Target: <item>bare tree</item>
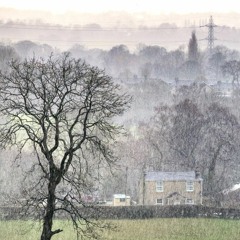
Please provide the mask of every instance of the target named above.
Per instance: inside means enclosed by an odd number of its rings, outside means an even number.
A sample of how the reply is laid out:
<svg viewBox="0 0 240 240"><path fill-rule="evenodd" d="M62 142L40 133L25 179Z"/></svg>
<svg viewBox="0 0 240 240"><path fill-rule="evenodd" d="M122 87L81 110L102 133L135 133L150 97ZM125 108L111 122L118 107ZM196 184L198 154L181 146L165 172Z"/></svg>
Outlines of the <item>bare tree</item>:
<svg viewBox="0 0 240 240"><path fill-rule="evenodd" d="M213 77L218 81L220 81L222 79L222 75L221 66L225 63L226 57L222 52L217 49L215 51L217 52L213 53L209 59L209 67L210 71L214 74Z"/></svg>
<svg viewBox="0 0 240 240"><path fill-rule="evenodd" d="M169 141L170 147L173 151L175 155L180 163L180 165L186 169L196 169L199 163L198 155L199 153L199 146L201 142L202 134L202 129L204 125L204 119L202 114L197 105L190 100L186 99L175 106L173 110L176 114L172 116L172 128L169 134Z"/></svg>
<svg viewBox="0 0 240 240"><path fill-rule="evenodd" d="M212 103L203 107L199 107L200 103L195 103L188 98L172 106L163 106L158 108L154 117L151 121L148 138L146 139L149 143L149 148L154 149L154 156L158 158L160 168L168 171L173 169L178 171L193 170L198 169L202 174L204 181L204 195L214 197L216 193L238 181L238 156L239 142L238 144L239 123L236 117L230 111L227 107L224 107L217 103Z"/></svg>
<svg viewBox="0 0 240 240"><path fill-rule="evenodd" d="M201 162L205 164L200 168L204 170L207 183L205 186L205 193L209 195L214 194L219 191L231 184L235 177L234 170L238 170L238 140L239 124L236 117L230 112L228 108L223 107L216 103L212 103L206 110L204 114L205 118L204 134L202 140L203 143L201 152L202 158L207 160Z"/></svg>
<svg viewBox="0 0 240 240"><path fill-rule="evenodd" d="M11 59L15 59L19 58L19 57L17 53L13 47L9 46L7 46L0 44L0 69L3 70L1 69L6 69L8 67L7 64Z"/></svg>
<svg viewBox="0 0 240 240"><path fill-rule="evenodd" d="M240 85L239 87L240 82L239 84L240 68L240 61L234 60L232 60L227 62L222 66L222 70L225 75L230 75L232 78L232 84L233 88L239 89Z"/></svg>
<svg viewBox="0 0 240 240"><path fill-rule="evenodd" d="M32 172L37 169L38 182L31 182L32 190L37 187L38 193L24 192L31 197L27 200L28 205L37 207L41 203L42 211L38 213L43 219L43 225L41 240L50 240L52 236L64 230L60 229L53 230L53 219L57 211L64 211L68 213L79 233L87 235L87 231L90 226L90 221L81 214L81 209L87 204L84 200L84 189L92 188L101 173L100 166L111 166L116 160L111 148L117 134L121 133L121 127L113 123L113 117L120 115L129 105L130 97L119 92L119 86L112 83L111 78L97 68L90 66L78 59L73 59L66 53L58 57L50 56L47 61L34 59L26 60L22 62L12 61L10 65L11 73L0 73L0 112L4 121L0 129L0 140L2 147L17 146L20 154L24 150L33 152L37 162L32 168Z"/></svg>

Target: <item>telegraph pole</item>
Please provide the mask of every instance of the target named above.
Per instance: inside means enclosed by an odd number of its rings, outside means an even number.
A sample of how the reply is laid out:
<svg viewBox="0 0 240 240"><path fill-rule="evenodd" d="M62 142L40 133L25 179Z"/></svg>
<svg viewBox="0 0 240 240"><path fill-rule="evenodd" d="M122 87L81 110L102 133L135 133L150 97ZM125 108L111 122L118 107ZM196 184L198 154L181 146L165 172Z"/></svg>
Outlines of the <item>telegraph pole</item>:
<svg viewBox="0 0 240 240"><path fill-rule="evenodd" d="M214 40L218 40L214 37L214 28L218 26L214 24L213 18L214 17L210 16L209 23L205 25L199 27L208 27L208 37L204 39L207 40L208 40L208 49L210 54L211 54L214 47Z"/></svg>

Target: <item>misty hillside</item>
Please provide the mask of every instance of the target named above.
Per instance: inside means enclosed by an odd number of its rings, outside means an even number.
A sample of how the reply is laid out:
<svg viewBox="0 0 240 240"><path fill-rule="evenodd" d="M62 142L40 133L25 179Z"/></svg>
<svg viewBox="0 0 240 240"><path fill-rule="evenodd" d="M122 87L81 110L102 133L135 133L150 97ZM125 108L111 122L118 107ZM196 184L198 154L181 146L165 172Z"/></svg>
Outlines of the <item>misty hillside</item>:
<svg viewBox="0 0 240 240"><path fill-rule="evenodd" d="M89 48L95 48L108 49L116 45L124 44L132 51L136 50L139 44L155 45L159 45L169 49L174 49L181 46L186 49L188 42L188 37L194 29L198 36L200 49L205 49L207 45L208 28L204 27L209 21L210 14L195 14L181 15L173 14L166 15L162 14L156 15L143 14L133 15L125 13L85 14L67 13L64 15L55 15L42 12L33 12L8 9L0 9L2 17L0 24L1 41L8 43L25 40L29 40L43 44L44 43L49 44L60 49L65 50L74 44L79 44ZM215 36L217 45L224 45L233 49L240 49L239 43L240 33L238 22L239 16L237 15L217 14L213 15L214 21L217 26L215 30ZM41 19L45 17L44 21Z"/></svg>
<svg viewBox="0 0 240 240"><path fill-rule="evenodd" d="M65 26L44 24L42 23L28 24L20 22L7 22L1 24L0 27L1 40L5 42L14 42L28 39L40 43L46 43L57 47L64 50L74 44L79 44L89 48L97 48L108 49L115 45L123 44L128 46L132 51L136 49L139 44L156 45L160 45L165 47L168 49L174 49L181 45L186 48L189 34L194 30L196 31L198 38L202 41L198 44L202 50L207 46L207 41L203 41L207 36L208 32L207 28L199 28L198 26L178 27L174 24L165 23L155 27L139 26L134 28L130 27L103 27L95 23L86 25ZM235 40L240 38L240 30L225 26L217 29L220 32L216 32L217 44L222 44L228 46L229 48L240 49L239 41Z"/></svg>

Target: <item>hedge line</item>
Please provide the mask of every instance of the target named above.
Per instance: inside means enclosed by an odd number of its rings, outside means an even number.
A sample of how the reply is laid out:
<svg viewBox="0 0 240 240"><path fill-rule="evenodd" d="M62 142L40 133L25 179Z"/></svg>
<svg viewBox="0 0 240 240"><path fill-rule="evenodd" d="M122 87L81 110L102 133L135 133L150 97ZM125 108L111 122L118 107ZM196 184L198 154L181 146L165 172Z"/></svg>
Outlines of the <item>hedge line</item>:
<svg viewBox="0 0 240 240"><path fill-rule="evenodd" d="M80 208L81 215L84 217L102 219L137 219L160 218L196 218L201 217L233 219L240 219L240 209L224 208L217 208L204 206L190 205L180 205L176 206L126 206L122 207L100 206L94 207ZM21 208L9 207L0 207L0 219L5 219L5 220L22 218ZM60 212L55 216L58 218L66 218L67 216L65 212ZM27 217L34 217L34 212L33 215Z"/></svg>

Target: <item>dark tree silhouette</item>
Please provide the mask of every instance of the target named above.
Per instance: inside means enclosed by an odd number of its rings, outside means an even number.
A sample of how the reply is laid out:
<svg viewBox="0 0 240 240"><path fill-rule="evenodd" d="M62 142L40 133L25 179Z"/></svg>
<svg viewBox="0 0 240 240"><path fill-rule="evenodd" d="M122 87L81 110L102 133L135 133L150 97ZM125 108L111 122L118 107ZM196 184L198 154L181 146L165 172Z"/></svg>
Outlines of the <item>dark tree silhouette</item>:
<svg viewBox="0 0 240 240"><path fill-rule="evenodd" d="M10 65L11 72L0 74L0 108L1 116L4 121L1 125L0 132L0 140L2 147L12 146L16 145L21 153L25 149L33 152L37 162L39 178L31 190L24 193L31 195L27 201L29 209L40 210L39 215L43 220L43 226L41 240L50 240L52 236L64 230L61 229L53 230L53 219L57 211L64 211L69 214L78 232L86 235L91 222L81 214L81 209L87 204L83 199L84 191L94 184L99 174L100 165L111 166L116 159L113 154L111 147L117 134L121 133L121 127L113 123L113 117L122 114L129 104L130 98L125 94L120 94L119 89L104 72L83 62L79 59L73 59L66 53L59 57L51 56L46 60L29 59L22 62L12 61Z"/></svg>
<svg viewBox="0 0 240 240"><path fill-rule="evenodd" d="M193 31L191 37L190 41L189 39L188 50L188 60L191 61L196 61L197 63L198 59L198 45L196 36L195 31Z"/></svg>

